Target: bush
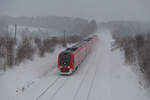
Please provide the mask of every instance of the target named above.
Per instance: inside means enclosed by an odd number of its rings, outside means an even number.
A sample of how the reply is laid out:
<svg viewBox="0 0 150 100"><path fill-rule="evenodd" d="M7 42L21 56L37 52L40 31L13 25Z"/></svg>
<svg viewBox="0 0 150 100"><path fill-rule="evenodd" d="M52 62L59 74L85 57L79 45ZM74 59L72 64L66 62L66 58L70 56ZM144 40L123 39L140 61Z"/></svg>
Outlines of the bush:
<svg viewBox="0 0 150 100"><path fill-rule="evenodd" d="M13 65L22 63L23 61L27 59L32 60L34 54L37 53L41 57L43 57L46 52L52 52L54 51L57 44L64 44L64 38L62 37L58 39L57 37L51 37L43 40L39 37L32 38L25 36L19 41L15 41L14 38L13 38L9 36L4 36L6 37L0 37L0 65L5 67L3 68L5 71L6 67L13 67ZM73 35L75 36L70 36L66 37L67 44L68 43L75 43L83 39L83 37L78 35Z"/></svg>
<svg viewBox="0 0 150 100"><path fill-rule="evenodd" d="M10 66L14 65L14 50L15 42L13 38L9 36L4 36L6 37L0 37L0 57L1 61L0 62L3 67L4 65L4 70L6 70L6 66L12 67Z"/></svg>
<svg viewBox="0 0 150 100"><path fill-rule="evenodd" d="M115 42L111 45L113 46L113 50L118 49L118 48L122 50L124 53L125 59L125 63L130 64L135 64L137 61L137 63L140 67L141 72L143 72L146 79L148 79L150 82L150 34L139 34L132 37L130 36L121 37L117 38L113 38L115 39Z"/></svg>
<svg viewBox="0 0 150 100"><path fill-rule="evenodd" d="M25 39L24 37L21 43L20 43L17 49L17 54L16 61L17 63L21 63L23 60L28 59L32 60L32 57L35 51L35 48L33 48L32 42L29 38L25 37Z"/></svg>

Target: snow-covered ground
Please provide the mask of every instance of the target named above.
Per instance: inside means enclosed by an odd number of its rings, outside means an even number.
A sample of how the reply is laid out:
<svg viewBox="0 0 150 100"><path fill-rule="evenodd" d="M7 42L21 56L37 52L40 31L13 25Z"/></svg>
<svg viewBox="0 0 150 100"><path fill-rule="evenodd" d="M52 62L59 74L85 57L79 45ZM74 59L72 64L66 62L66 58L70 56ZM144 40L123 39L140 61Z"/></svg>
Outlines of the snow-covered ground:
<svg viewBox="0 0 150 100"><path fill-rule="evenodd" d="M58 74L56 66L57 62L57 57L58 53L63 49L58 47L56 51L52 54L48 54L47 56L42 59L38 58L31 62L27 62L12 70L10 70L3 74L0 74L0 100L149 100L150 98L144 89L140 85L138 81L139 80L135 73L131 70L131 66L124 65L124 60L123 56L119 51L111 52L111 42L113 41L110 32L107 31L99 33L99 40L94 49L92 53L88 55L84 62L80 66L80 68L73 75L69 76L61 76Z"/></svg>

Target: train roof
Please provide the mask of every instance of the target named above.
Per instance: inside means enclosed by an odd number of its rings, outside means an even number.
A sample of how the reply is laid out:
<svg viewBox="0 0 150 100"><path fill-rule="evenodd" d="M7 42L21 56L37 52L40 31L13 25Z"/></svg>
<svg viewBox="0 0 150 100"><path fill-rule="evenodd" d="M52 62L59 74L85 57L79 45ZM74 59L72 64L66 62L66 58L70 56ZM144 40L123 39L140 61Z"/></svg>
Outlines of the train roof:
<svg viewBox="0 0 150 100"><path fill-rule="evenodd" d="M90 36L87 38L79 42L75 45L69 48L68 48L64 51L62 53L66 52L70 53L75 51L76 50L88 41L89 41L94 37L97 35L93 35L91 36Z"/></svg>
<svg viewBox="0 0 150 100"><path fill-rule="evenodd" d="M76 50L84 44L86 42L81 42L71 47L66 49L65 51L68 52L72 52Z"/></svg>

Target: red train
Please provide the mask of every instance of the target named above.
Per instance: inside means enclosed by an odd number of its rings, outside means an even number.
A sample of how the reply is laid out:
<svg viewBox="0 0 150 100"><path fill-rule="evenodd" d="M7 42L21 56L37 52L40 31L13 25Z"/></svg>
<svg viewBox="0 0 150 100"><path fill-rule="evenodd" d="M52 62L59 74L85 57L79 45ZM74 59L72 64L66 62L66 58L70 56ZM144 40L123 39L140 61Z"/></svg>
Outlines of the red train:
<svg viewBox="0 0 150 100"><path fill-rule="evenodd" d="M58 57L58 67L60 71L60 74L71 74L75 71L76 71L78 67L85 58L88 55L96 41L97 41L97 37L98 36L94 35L89 37L88 38L81 41L77 44L73 46L70 48L68 48L60 53Z"/></svg>

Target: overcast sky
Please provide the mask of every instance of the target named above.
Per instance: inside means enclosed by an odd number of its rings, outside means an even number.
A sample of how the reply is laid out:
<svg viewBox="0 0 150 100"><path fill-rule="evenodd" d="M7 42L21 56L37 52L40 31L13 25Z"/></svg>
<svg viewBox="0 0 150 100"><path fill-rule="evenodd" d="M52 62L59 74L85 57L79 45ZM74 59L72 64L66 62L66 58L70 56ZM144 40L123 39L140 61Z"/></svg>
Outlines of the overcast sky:
<svg viewBox="0 0 150 100"><path fill-rule="evenodd" d="M150 0L0 0L0 15L22 16L41 16L39 15L46 16L52 15L57 16L61 16L78 17L90 19L95 19L98 21L102 21L121 20L140 20L145 21L150 20Z"/></svg>

